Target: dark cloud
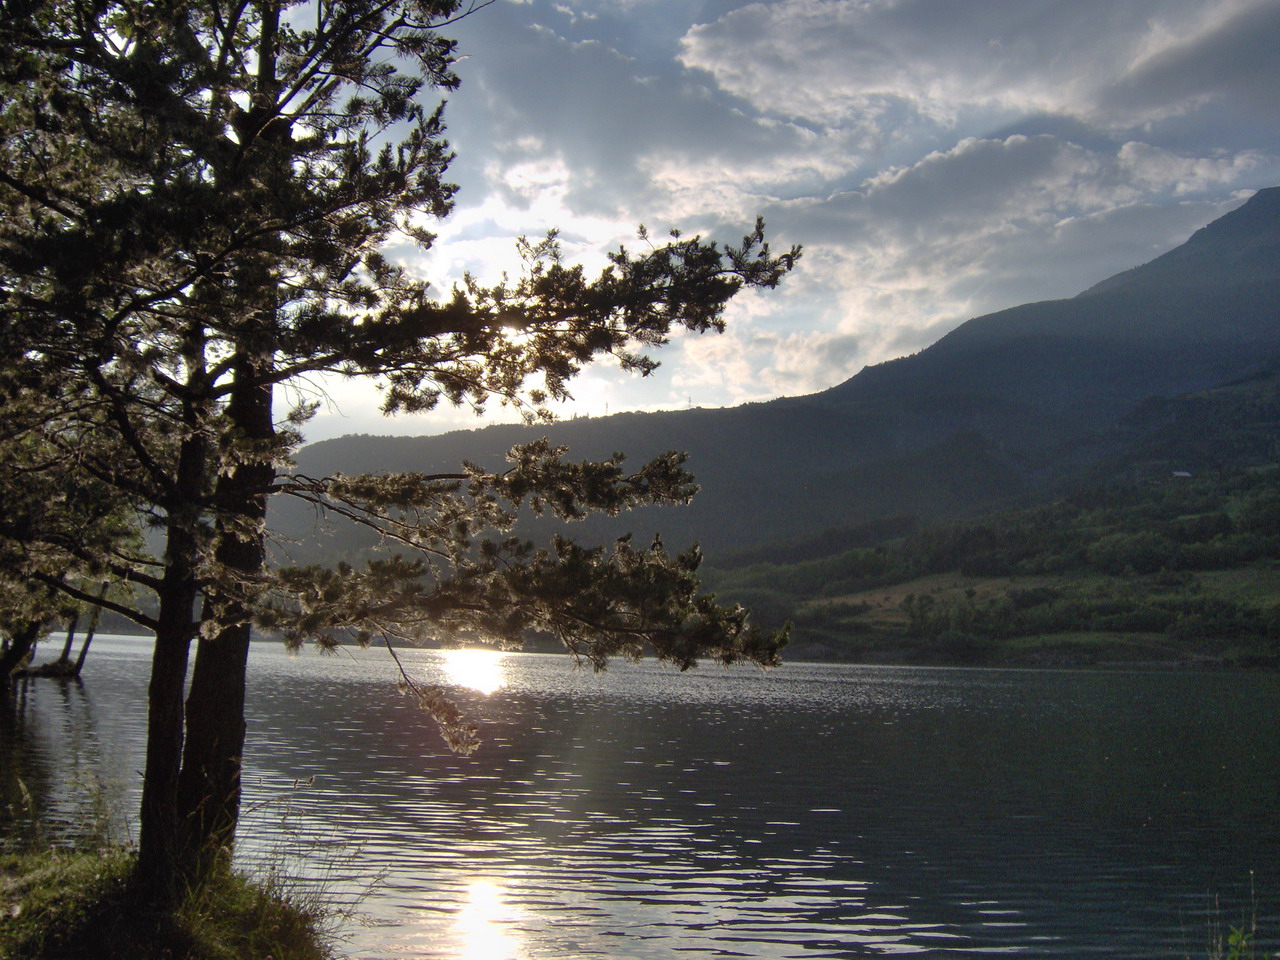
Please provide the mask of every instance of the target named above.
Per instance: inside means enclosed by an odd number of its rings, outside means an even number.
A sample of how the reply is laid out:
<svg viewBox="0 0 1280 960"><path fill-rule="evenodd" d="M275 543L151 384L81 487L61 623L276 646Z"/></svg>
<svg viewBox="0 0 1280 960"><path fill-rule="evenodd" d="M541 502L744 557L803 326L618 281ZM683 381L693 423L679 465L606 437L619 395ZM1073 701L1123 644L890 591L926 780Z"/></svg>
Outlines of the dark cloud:
<svg viewBox="0 0 1280 960"><path fill-rule="evenodd" d="M1280 3L1264 2L1240 10L1212 28L1185 41L1172 44L1131 70L1100 96L1101 106L1122 114L1132 112L1140 116L1155 111L1177 115L1205 110L1228 110L1247 117L1259 136L1274 144L1275 126L1280 117Z"/></svg>

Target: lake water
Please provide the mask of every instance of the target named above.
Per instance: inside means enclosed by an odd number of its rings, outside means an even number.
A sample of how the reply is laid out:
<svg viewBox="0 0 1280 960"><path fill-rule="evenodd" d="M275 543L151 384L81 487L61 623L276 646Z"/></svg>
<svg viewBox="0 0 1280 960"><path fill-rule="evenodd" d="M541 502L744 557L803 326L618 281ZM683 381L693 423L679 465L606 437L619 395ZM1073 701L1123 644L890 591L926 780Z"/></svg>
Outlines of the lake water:
<svg viewBox="0 0 1280 960"><path fill-rule="evenodd" d="M528 960L535 958L790 958L1018 956L1032 958L1204 958L1212 933L1256 917L1268 957L1280 943L1280 676L1231 673L907 669L795 664L775 670L703 668L683 675L654 664L621 664L601 676L575 670L568 658L514 653L469 666L423 650L405 654L417 679L472 684L458 699L482 726L485 742L471 758L449 755L430 721L396 692L394 666L377 651L291 657L264 644L252 652L242 859L301 876L359 914L341 928L351 957ZM99 638L80 687L42 679L19 687L17 705L0 719L0 834L58 839L92 821L127 841L137 800L148 646L137 639Z"/></svg>

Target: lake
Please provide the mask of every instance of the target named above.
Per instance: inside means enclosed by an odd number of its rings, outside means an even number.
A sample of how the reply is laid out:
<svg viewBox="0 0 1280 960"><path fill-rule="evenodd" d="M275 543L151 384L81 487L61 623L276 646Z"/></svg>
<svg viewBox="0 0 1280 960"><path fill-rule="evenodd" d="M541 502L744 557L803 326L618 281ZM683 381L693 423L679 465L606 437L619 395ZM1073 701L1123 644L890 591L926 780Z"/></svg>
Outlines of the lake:
<svg viewBox="0 0 1280 960"><path fill-rule="evenodd" d="M471 661L422 650L404 654L415 679L463 684L457 699L482 726L484 742L471 758L450 755L430 721L397 692L394 665L378 650L290 656L263 643L252 654L241 860L293 875L356 913L342 928L344 952L358 958L505 960L556 958L846 958L853 957L1204 958L1211 935L1256 917L1268 956L1280 948L1280 679L1267 673L980 670L789 664L777 670L707 667L681 674L653 663L620 664L601 676L575 669L567 657L509 653ZM136 638L98 638L80 686L42 679L20 685L14 709L0 715L0 835L65 839L92 823L118 840L130 839L137 799L149 646Z"/></svg>

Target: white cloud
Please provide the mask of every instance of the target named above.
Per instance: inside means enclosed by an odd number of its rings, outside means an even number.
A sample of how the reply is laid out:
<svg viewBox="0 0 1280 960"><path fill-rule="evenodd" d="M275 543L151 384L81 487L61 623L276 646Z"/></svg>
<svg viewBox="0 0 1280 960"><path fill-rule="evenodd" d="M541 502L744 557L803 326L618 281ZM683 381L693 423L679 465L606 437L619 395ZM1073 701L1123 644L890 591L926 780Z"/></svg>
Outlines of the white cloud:
<svg viewBox="0 0 1280 960"><path fill-rule="evenodd" d="M1128 126L1177 114L1240 87L1254 91L1258 77L1227 55L1249 33L1256 42L1275 42L1275 4L1270 0L1124 0L1075 0L1069 3L1033 0L1010 4L1001 0L908 0L870 3L859 0L783 0L745 6L712 23L693 27L685 37L682 63L710 74L722 88L771 113L823 125L871 123L884 132L900 125L902 110L938 126L955 126L979 117L1044 112L1078 116L1100 124ZM1116 85L1130 87L1125 97L1110 95ZM1174 84L1166 83L1180 68L1184 77ZM1210 87L1198 81L1216 77Z"/></svg>
<svg viewBox="0 0 1280 960"><path fill-rule="evenodd" d="M968 318L1027 301L1068 297L1124 268L1144 261L1183 241L1193 231L1243 199L1233 194L1207 203L1202 191L1230 183L1262 162L1256 154L1202 158L1180 156L1134 141L1113 152L1094 151L1058 138L1013 136L1000 140L965 139L949 150L932 152L910 166L891 169L868 179L858 191L780 205L773 218L810 245L805 265L825 277L824 299L836 305L823 328L830 339L811 338L815 369L831 370L843 363L846 377L859 367L923 348ZM823 349L826 342L856 343L857 353L835 358ZM1190 198L1175 204L1152 202L1166 195ZM794 363L778 365L779 384ZM767 370L758 377L773 383Z"/></svg>
<svg viewBox="0 0 1280 960"><path fill-rule="evenodd" d="M607 249L633 240L637 223L734 239L763 211L776 245L806 244L802 265L778 290L735 300L724 337L681 337L657 355L664 367L646 381L594 367L574 387L579 399L567 412L715 405L818 390L851 376L864 365L920 349L971 316L1032 300L1067 296L1168 249L1263 185L1280 184L1280 3L1271 0L846 0L507 0L458 23L463 86L448 106L460 202L429 255L404 255L444 290L466 270L488 279L519 268L513 238L560 228L569 255L595 270ZM377 420L373 433L473 424L469 414L441 411L419 425ZM372 406L369 398L340 393L345 411Z"/></svg>
<svg viewBox="0 0 1280 960"><path fill-rule="evenodd" d="M692 396L713 394L729 405L813 393L844 380L862 352L859 338L836 331L809 330L786 333L740 325L719 336L692 339L685 342L679 368L672 378L672 393L688 392Z"/></svg>
<svg viewBox="0 0 1280 960"><path fill-rule="evenodd" d="M1130 176L1133 183L1151 191L1171 191L1177 195L1198 193L1214 187L1235 183L1265 162L1265 157L1258 151L1247 151L1233 155L1205 157L1186 157L1164 149L1139 142L1130 141L1124 144L1118 154L1119 164Z"/></svg>

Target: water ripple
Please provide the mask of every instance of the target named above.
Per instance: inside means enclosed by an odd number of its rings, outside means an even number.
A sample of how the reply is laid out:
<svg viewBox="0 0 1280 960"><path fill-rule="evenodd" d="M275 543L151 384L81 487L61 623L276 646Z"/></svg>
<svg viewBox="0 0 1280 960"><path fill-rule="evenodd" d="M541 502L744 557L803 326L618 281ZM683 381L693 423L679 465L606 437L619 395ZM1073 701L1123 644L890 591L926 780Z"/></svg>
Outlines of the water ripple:
<svg viewBox="0 0 1280 960"><path fill-rule="evenodd" d="M1263 931L1280 924L1280 836L1280 681L1275 677L955 671L794 666L772 673L708 670L683 675L654 665L622 666L601 676L568 670L559 658L504 654L498 687L487 664L457 700L481 724L486 742L468 759L449 755L432 728L395 689L395 667L383 658L286 658L272 648L254 648L241 860L272 865L364 913L348 931L350 955L366 960L737 957L777 960L903 955L933 958L1007 955L1075 960L1199 955L1216 894L1229 909L1254 901ZM2 730L0 829L69 837L95 817L120 838L128 838L140 761L145 646L105 639L82 689L32 684ZM446 680L448 664L434 653L409 652L404 659L425 683ZM39 815L13 805L15 777L39 797Z"/></svg>

